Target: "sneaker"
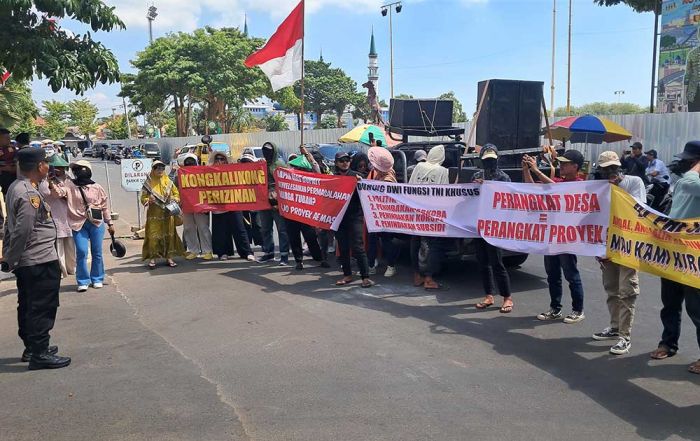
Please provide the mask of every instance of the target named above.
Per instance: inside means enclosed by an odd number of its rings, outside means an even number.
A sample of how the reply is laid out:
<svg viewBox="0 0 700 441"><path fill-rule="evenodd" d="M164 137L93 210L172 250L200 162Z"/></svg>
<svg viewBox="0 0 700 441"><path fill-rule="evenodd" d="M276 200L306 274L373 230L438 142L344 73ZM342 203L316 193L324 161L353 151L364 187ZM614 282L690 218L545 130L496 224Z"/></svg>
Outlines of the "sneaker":
<svg viewBox="0 0 700 441"><path fill-rule="evenodd" d="M207 253L203 255L202 254L202 259L205 260L212 260L213 258L213 254L211 253Z"/></svg>
<svg viewBox="0 0 700 441"><path fill-rule="evenodd" d="M392 277L396 275L396 268L393 266L387 266L385 273L384 272L384 277L388 277L386 278Z"/></svg>
<svg viewBox="0 0 700 441"><path fill-rule="evenodd" d="M281 256L278 266L284 267L289 266L288 257L286 256L282 257Z"/></svg>
<svg viewBox="0 0 700 441"><path fill-rule="evenodd" d="M603 331L593 334L592 337L595 340L599 341L612 340L619 339L620 337L618 330L610 327L606 327Z"/></svg>
<svg viewBox="0 0 700 441"><path fill-rule="evenodd" d="M631 341L621 336L618 341L614 346L610 348L610 353L616 355L623 355L629 353L631 346Z"/></svg>
<svg viewBox="0 0 700 441"><path fill-rule="evenodd" d="M93 283L92 286L95 289L99 289L103 288L103 283L101 282L95 282L97 283Z"/></svg>
<svg viewBox="0 0 700 441"><path fill-rule="evenodd" d="M546 312L540 313L537 317L537 319L542 321L553 320L557 320L562 318L562 315L561 310L551 309L550 309Z"/></svg>
<svg viewBox="0 0 700 441"><path fill-rule="evenodd" d="M222 261L227 261L229 259L228 255L221 255L219 259Z"/></svg>
<svg viewBox="0 0 700 441"><path fill-rule="evenodd" d="M251 255L248 255L246 259L251 262L254 262L256 260L254 255L250 254Z"/></svg>
<svg viewBox="0 0 700 441"><path fill-rule="evenodd" d="M197 254L189 252L185 255L186 260L193 260L197 258Z"/></svg>
<svg viewBox="0 0 700 441"><path fill-rule="evenodd" d="M585 319L585 314L582 312L577 311L573 311L565 317L563 321L564 323L569 324L577 323Z"/></svg>
<svg viewBox="0 0 700 441"><path fill-rule="evenodd" d="M336 252L336 248L335 245L329 245L327 249L327 252L330 254L334 254Z"/></svg>
<svg viewBox="0 0 700 441"><path fill-rule="evenodd" d="M323 260L320 264L321 269L322 268L326 268L326 269L331 267L329 263L327 261Z"/></svg>
<svg viewBox="0 0 700 441"><path fill-rule="evenodd" d="M262 263L264 263L274 260L274 254L266 254L257 259L257 262Z"/></svg>
<svg viewBox="0 0 700 441"><path fill-rule="evenodd" d="M79 285L77 288L77 292L87 292L88 288L88 286L86 285Z"/></svg>
<svg viewBox="0 0 700 441"><path fill-rule="evenodd" d="M376 271L377 272L376 266L370 266L368 267L369 273L369 275L376 275Z"/></svg>
<svg viewBox="0 0 700 441"><path fill-rule="evenodd" d="M304 268L303 262L299 261L296 264L295 269L298 270L303 270Z"/></svg>

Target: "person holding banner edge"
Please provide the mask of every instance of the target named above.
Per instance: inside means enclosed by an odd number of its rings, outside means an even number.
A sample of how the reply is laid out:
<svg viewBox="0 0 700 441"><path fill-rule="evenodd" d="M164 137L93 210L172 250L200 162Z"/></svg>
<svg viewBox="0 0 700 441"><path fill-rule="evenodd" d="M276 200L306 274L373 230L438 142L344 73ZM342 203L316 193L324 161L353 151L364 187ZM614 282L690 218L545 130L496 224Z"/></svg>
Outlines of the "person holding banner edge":
<svg viewBox="0 0 700 441"><path fill-rule="evenodd" d="M680 337L682 310L684 301L687 313L695 325L698 344L700 348L700 289L666 279L661 278L661 298L663 306L660 313L660 317L663 325L662 337L657 348L649 355L654 359L664 359L675 355L678 350L678 342ZM669 217L673 219L684 219L700 217L700 141L691 141L686 144L683 152L675 157L679 160L677 173L683 175L675 184L672 204ZM700 374L700 359L688 366L688 371L695 374Z"/></svg>
<svg viewBox="0 0 700 441"><path fill-rule="evenodd" d="M193 260L200 256L205 260L213 260L212 245L212 234L209 228L209 220L210 218L208 213L183 213L183 237L187 252L185 258L188 260ZM199 161L196 154L188 153L178 158L177 162L178 168L185 168L199 165ZM177 184L177 177L175 177L175 184Z"/></svg>
<svg viewBox="0 0 700 441"><path fill-rule="evenodd" d="M577 323L585 319L583 310L584 294L581 278L577 265L577 256L573 254L558 254L560 255L544 256L544 261L550 293L550 309L538 315L537 320L557 320L563 318L561 301L563 293L562 286L562 270L565 278L569 283L572 300L572 312L563 319L564 323L570 324ZM550 184L560 182L568 182L583 181L579 174L584 161L583 155L578 150L568 150L557 158L560 164L560 177L552 179L543 173L537 166L536 159L527 155L523 155L522 165L523 175L523 182L534 183L533 174L537 176L541 183Z"/></svg>
<svg viewBox="0 0 700 441"><path fill-rule="evenodd" d="M493 294L495 290L494 277L500 294L503 298L503 303L500 309L500 313L512 313L514 304L512 298L509 274L502 260L502 250L490 244L482 238L474 239L476 250L477 261L480 269L485 295L484 299L474 306L478 309L485 309L494 305L494 298ZM482 183L486 180L505 182L511 182L510 176L498 168L498 148L492 144L487 144L480 150L480 157L482 170L476 172L473 177L473 182Z"/></svg>
<svg viewBox="0 0 700 441"><path fill-rule="evenodd" d="M279 266L288 266L289 242L285 222L278 210L277 205L276 190L274 174L275 169L282 165L278 160L278 148L273 142L265 142L262 147L263 156L267 164L267 172L269 198L272 209L259 212L263 239L262 249L264 254L258 260L259 264L274 260L275 248L273 234L273 224L276 226L279 243L280 261Z"/></svg>
<svg viewBox="0 0 700 441"><path fill-rule="evenodd" d="M355 190L342 221L335 235L338 242L341 264L344 276L336 282L336 286L344 286L352 282L351 251L358 264L363 288L369 288L375 284L369 277L369 269L367 256L365 252L363 239L364 227L364 221L362 209L357 191ZM335 175L356 177L358 181L362 179L360 174L350 169L351 158L347 152L340 151L335 154Z"/></svg>
<svg viewBox="0 0 700 441"><path fill-rule="evenodd" d="M596 341L617 340L616 344L610 348L609 353L616 355L628 354L631 346L631 329L634 318L636 300L639 294L639 278L637 270L612 262L606 258L596 258L601 266L603 286L607 294L607 304L610 315L610 326L591 336ZM595 173L595 179L607 180L613 185L618 186L640 202L644 203L646 199L646 190L643 180L637 176L626 176L621 173L621 162L617 154L612 151L606 151L599 154L597 169Z"/></svg>

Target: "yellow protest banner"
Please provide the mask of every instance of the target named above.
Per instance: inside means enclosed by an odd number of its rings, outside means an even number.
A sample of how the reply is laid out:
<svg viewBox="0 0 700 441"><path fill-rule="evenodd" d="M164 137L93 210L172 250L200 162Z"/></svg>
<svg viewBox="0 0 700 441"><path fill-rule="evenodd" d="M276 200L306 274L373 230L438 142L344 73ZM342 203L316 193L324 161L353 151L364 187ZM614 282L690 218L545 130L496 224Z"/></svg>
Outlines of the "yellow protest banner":
<svg viewBox="0 0 700 441"><path fill-rule="evenodd" d="M678 220L669 218L652 210L647 206L637 201L620 188L612 186L610 220L607 238L607 256L612 261L627 267L633 268L700 289L700 218Z"/></svg>

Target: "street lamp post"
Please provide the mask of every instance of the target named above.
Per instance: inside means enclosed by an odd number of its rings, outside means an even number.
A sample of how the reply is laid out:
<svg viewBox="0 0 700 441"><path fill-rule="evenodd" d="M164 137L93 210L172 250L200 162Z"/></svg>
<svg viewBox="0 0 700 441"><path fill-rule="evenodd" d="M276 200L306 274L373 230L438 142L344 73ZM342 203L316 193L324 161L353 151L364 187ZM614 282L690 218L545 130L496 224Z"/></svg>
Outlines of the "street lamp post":
<svg viewBox="0 0 700 441"><path fill-rule="evenodd" d="M625 94L625 91L623 90L618 90L614 91L614 94L617 98L617 102L620 103L621 96Z"/></svg>
<svg viewBox="0 0 700 441"><path fill-rule="evenodd" d="M390 46L390 70L391 98L395 97L394 96L394 90L393 49L393 23L392 16L393 11L392 7L396 8L395 9L396 13L400 13L402 9L402 2L400 1L384 4L381 8L381 13L383 17L389 15Z"/></svg>
<svg viewBox="0 0 700 441"><path fill-rule="evenodd" d="M147 18L149 25L149 42L152 43L153 41L152 24L155 19L157 16L157 8L153 5L149 7L146 18Z"/></svg>

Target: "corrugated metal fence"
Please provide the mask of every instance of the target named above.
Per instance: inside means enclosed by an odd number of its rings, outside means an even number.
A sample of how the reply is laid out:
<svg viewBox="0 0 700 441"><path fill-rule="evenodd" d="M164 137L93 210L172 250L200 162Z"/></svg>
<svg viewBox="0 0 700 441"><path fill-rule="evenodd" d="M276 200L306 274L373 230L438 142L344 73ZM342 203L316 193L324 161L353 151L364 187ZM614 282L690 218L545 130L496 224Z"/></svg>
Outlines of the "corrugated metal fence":
<svg viewBox="0 0 700 441"><path fill-rule="evenodd" d="M598 145L589 144L587 148L584 144L576 144L572 145L586 154L587 159L595 161L599 153L606 150L614 150L620 154L633 142L638 141L643 143L645 150L656 149L661 159L667 163L671 161L674 155L681 151L687 141L700 138L700 112L694 113L619 115L605 116L609 119L628 129L633 135L632 141ZM231 146L233 156L237 157L243 147L260 146L266 142L274 142L285 156L297 150L300 137L299 131L286 131L282 132L260 132L213 135L215 141L225 142ZM176 149L185 145L199 142L200 136L192 137L126 140L118 141L130 146L145 142L157 142L160 146L164 158L170 158ZM339 137L346 133L348 129L327 129L305 131L305 143L335 143ZM466 129L465 138L469 135L470 123L456 124ZM554 118L554 122L562 118Z"/></svg>

